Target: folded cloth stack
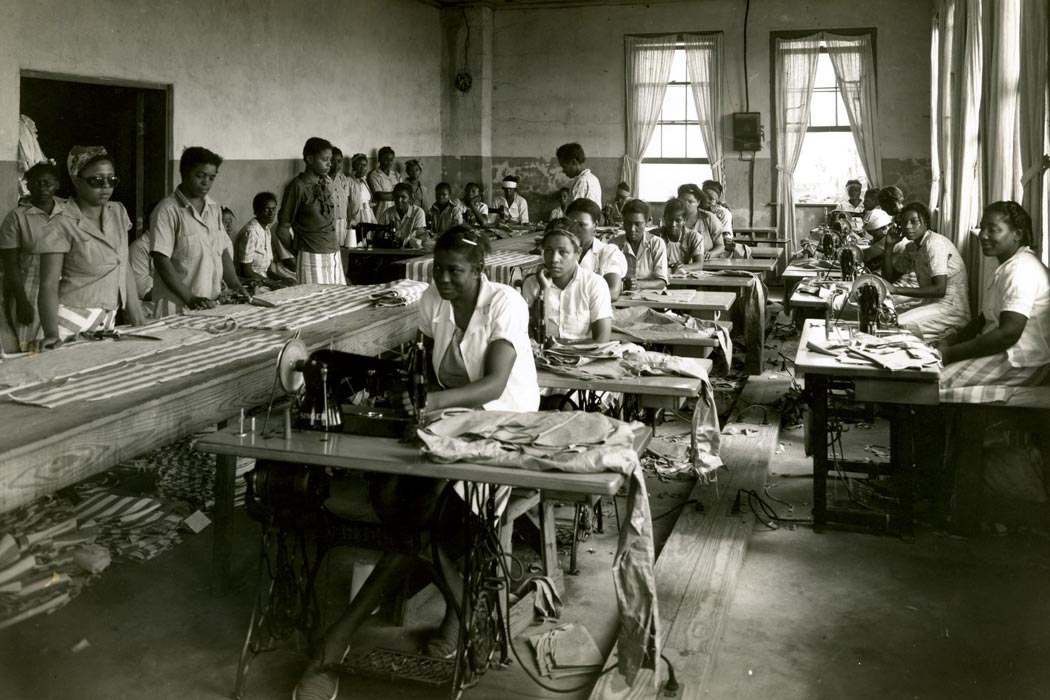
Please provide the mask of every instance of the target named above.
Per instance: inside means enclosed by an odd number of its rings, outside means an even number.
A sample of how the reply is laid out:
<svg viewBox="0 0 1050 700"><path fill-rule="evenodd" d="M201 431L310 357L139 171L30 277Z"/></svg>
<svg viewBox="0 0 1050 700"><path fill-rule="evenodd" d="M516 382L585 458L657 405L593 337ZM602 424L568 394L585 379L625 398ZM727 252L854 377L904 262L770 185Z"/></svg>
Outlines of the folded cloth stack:
<svg viewBox="0 0 1050 700"><path fill-rule="evenodd" d="M580 624L567 623L546 632L530 637L529 641L535 650L537 663L541 675L554 680L568 677L593 674L601 670L604 658L588 630Z"/></svg>
<svg viewBox="0 0 1050 700"><path fill-rule="evenodd" d="M621 527L617 553L614 559L613 573L621 624L618 637L618 667L628 685L633 685L643 662L650 668L659 656L659 620L653 571L654 555L651 518L646 486L633 440L639 424L628 424L598 413L568 412L511 412L480 411L443 417L417 432L424 444L423 450L432 460L444 462L462 461L542 471L552 470L577 473L619 472L630 479L627 507L629 515Z"/></svg>

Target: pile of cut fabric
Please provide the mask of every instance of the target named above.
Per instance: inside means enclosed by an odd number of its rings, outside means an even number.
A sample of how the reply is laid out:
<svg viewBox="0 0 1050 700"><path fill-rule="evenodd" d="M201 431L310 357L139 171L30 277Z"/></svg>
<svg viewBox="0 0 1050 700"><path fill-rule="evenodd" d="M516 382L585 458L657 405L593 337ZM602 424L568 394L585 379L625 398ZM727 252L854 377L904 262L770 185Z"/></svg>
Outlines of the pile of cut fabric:
<svg viewBox="0 0 1050 700"><path fill-rule="evenodd" d="M651 668L654 660L659 658L659 620L653 571L654 555L651 518L645 481L634 445L641 424L623 422L598 413L568 412L512 412L476 411L445 416L418 431L429 459L442 462L460 461L540 471L554 470L580 474L613 471L624 475L630 482L627 504L628 517L622 525L613 570L620 620L618 640L618 667L628 684L632 686L644 661Z"/></svg>
<svg viewBox="0 0 1050 700"><path fill-rule="evenodd" d="M707 480L723 464L719 456L720 444L720 429L713 389L705 365L695 358L681 357L647 351L635 344L612 342L603 344L565 345L556 344L547 348L534 348L537 367L559 374L584 379L614 379L643 376L682 376L701 380L692 417L691 450L692 466L699 478Z"/></svg>
<svg viewBox="0 0 1050 700"><path fill-rule="evenodd" d="M535 650L537 665L541 675L553 680L583 675L591 675L600 671L605 660L588 630L583 625L568 623L543 633L530 637L529 641Z"/></svg>
<svg viewBox="0 0 1050 700"><path fill-rule="evenodd" d="M675 313L671 311L660 312L647 307L627 307L613 310L613 331L629 336L637 342L647 342L672 344L676 340L699 338L716 338L729 366L731 362L732 346L728 330L723 326L713 322Z"/></svg>

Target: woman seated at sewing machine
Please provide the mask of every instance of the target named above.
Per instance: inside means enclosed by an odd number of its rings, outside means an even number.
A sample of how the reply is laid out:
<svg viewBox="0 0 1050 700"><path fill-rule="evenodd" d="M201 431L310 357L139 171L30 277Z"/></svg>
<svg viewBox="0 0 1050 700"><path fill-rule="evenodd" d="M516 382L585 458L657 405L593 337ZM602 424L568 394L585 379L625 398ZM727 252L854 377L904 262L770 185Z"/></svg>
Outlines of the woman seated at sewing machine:
<svg viewBox="0 0 1050 700"><path fill-rule="evenodd" d="M378 218L381 225L393 226L398 240L403 248L421 248L426 234L426 215L422 208L412 203L413 189L409 183L399 183L393 187L393 196L394 206L386 209L381 212Z"/></svg>
<svg viewBox="0 0 1050 700"><path fill-rule="evenodd" d="M566 229L551 229L544 234L542 245L544 265L536 274L527 277L522 287L522 294L534 314L541 314L547 337L566 343L608 342L611 334L612 312L609 287L601 276L579 266L580 243L576 235Z"/></svg>
<svg viewBox="0 0 1050 700"><path fill-rule="evenodd" d="M649 208L646 202L633 198L625 204L622 211L624 233L616 236L610 241L625 254L628 269L624 284L624 291L634 288L640 290L653 289L660 290L666 288L668 281L668 270L666 246L662 238L647 232L646 225L649 219Z"/></svg>
<svg viewBox="0 0 1050 700"><path fill-rule="evenodd" d="M981 221L979 239L983 256L996 257L998 264L978 317L961 329L937 343L944 367L940 379L942 398L965 399L965 393L951 391L968 387L1006 386L1015 387L1040 385L1050 380L1050 273L1031 249L1032 225L1028 213L1016 202L1002 201L986 206ZM1001 399L981 394L972 398L980 401Z"/></svg>
<svg viewBox="0 0 1050 700"><path fill-rule="evenodd" d="M418 323L426 345L437 390L429 392L423 412L425 416L447 408L459 407L503 411L536 411L539 406L539 390L528 332L528 309L522 296L511 286L490 282L482 272L487 248L485 233L458 225L440 236L435 246L432 282L420 301ZM428 530L437 543L438 567L447 586L444 593L458 602L462 597L462 579L452 560L462 548L461 531L465 505L456 494L441 495L450 485L447 481L414 477L372 477L369 488L370 503L384 525L407 538ZM292 698L337 697L339 677L328 665L338 663L347 655L353 634L387 593L403 582L417 563L415 556L386 551L347 610L326 632L321 656L307 667ZM426 644L424 654L449 658L456 652L460 623L453 605L448 605L438 633Z"/></svg>
<svg viewBox="0 0 1050 700"><path fill-rule="evenodd" d="M662 226L651 233L662 238L666 246L668 267L673 271L680 269L687 270L702 270L705 255L704 238L696 229L688 229L685 223L687 208L684 202L677 198L672 198L665 203Z"/></svg>
<svg viewBox="0 0 1050 700"><path fill-rule="evenodd" d="M894 285L892 289L899 325L915 327L928 341L938 340L954 329L966 325L970 320L966 269L962 257L952 242L942 235L929 230L930 213L922 203L913 202L904 206L897 218L898 227L891 227L886 235L882 269L882 275L888 282L895 282L905 273L914 272L919 284L915 287Z"/></svg>

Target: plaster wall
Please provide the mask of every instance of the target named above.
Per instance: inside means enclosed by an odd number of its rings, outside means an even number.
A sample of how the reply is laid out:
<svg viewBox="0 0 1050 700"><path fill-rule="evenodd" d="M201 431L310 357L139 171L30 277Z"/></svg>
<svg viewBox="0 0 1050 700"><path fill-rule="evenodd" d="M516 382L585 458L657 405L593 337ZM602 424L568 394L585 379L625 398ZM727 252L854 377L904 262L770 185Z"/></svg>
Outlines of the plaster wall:
<svg viewBox="0 0 1050 700"><path fill-rule="evenodd" d="M94 0L88 3L70 3L63 0L8 0L0 32L0 152L0 174L12 173L17 152L20 69L173 85L173 162L187 145L205 145L227 158L212 194L247 213L253 193L266 189L279 191L286 179L300 169L302 144L308 136L325 136L348 154L366 151L372 158L380 145L393 145L400 161L410 157L424 157L425 176L436 176L441 148L439 76L441 67L439 11L417 0L298 0L244 0L160 2L149 0ZM14 205L15 187L7 186L0 193L0 209ZM66 30L40 31L59 22Z"/></svg>
<svg viewBox="0 0 1050 700"><path fill-rule="evenodd" d="M770 152L770 31L875 28L880 130L885 185L898 184L910 196L925 199L929 190L929 102L930 0L887 0L877 3L844 3L837 0L752 0L747 32L747 76L744 69L744 3L737 0L701 0L688 2L531 10L500 10L495 13L493 34L492 137L493 183L509 172L519 174L532 211L544 215L554 204L546 195L566 183L552 157L558 144L578 140L587 150L588 164L610 194L619 178L620 164L625 148L625 89L623 36L629 34L723 31L726 64L725 143L727 196L739 223L748 221L748 162L731 150L730 113L746 109L745 87L749 88L750 111L760 111L767 136L764 150L757 154L754 170L755 225L772 223L774 194Z"/></svg>

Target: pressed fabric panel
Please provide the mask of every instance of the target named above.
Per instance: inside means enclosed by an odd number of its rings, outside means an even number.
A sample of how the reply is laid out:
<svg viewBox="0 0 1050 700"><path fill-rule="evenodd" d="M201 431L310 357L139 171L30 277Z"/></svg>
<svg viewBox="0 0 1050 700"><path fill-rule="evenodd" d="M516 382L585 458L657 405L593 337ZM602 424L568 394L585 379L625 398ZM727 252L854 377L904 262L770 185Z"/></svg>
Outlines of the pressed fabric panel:
<svg viewBox="0 0 1050 700"><path fill-rule="evenodd" d="M627 122L627 149L622 166L621 179L634 189L638 181L640 161L651 138L661 111L675 53L676 35L668 35L661 37L625 37Z"/></svg>
<svg viewBox="0 0 1050 700"><path fill-rule="evenodd" d="M842 37L826 34L825 39L830 61L833 66L841 101L845 109L860 159L866 174L868 183L882 183L882 160L877 113L877 96L873 54L870 35L851 37Z"/></svg>
<svg viewBox="0 0 1050 700"><path fill-rule="evenodd" d="M723 131L722 127L724 111L722 82L723 68L722 34L685 34L683 38L686 58L696 112L700 121L700 129L703 139L705 152L710 161L713 178L725 184L725 173L723 159Z"/></svg>
<svg viewBox="0 0 1050 700"><path fill-rule="evenodd" d="M795 227L795 214L793 176L810 120L810 105L820 46L820 35L815 35L807 38L787 40L777 39L775 50L775 107L774 111L777 148L776 158L778 175L778 219L783 229L785 238L797 247L798 243Z"/></svg>

